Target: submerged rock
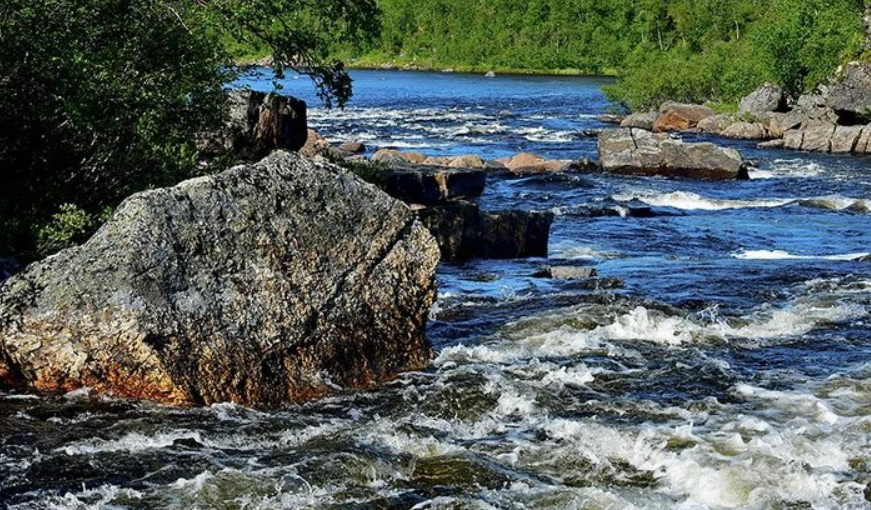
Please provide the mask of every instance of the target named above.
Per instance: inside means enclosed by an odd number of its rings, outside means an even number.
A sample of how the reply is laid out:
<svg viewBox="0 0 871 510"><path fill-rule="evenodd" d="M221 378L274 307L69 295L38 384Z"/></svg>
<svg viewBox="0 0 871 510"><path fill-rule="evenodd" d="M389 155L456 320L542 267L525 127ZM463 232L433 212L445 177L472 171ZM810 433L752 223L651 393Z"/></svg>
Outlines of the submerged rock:
<svg viewBox="0 0 871 510"><path fill-rule="evenodd" d="M550 228L554 218L552 213L516 211L481 211L476 204L465 202L456 202L450 204L418 210L419 217L435 237L441 250L443 260L454 262L475 259L511 259L547 256Z"/></svg>
<svg viewBox="0 0 871 510"><path fill-rule="evenodd" d="M672 139L666 135L653 133L637 129L611 129L603 132L598 141L600 164L605 172L627 175L658 176L673 178L685 178L709 180L721 180L748 179L748 173L743 158L738 151L717 146L710 143L687 143Z"/></svg>
<svg viewBox="0 0 871 510"><path fill-rule="evenodd" d="M364 388L391 378L401 371L425 367L431 353L423 330L435 293L434 273L438 260L438 246L407 206L335 166L316 163L290 153L277 152L256 165L240 166L217 175L186 181L174 187L143 192L128 198L105 226L86 243L32 265L0 286L0 386L24 387L51 392L90 387L96 392L173 404L209 404L226 401L257 407L272 407L315 398L339 388Z"/></svg>

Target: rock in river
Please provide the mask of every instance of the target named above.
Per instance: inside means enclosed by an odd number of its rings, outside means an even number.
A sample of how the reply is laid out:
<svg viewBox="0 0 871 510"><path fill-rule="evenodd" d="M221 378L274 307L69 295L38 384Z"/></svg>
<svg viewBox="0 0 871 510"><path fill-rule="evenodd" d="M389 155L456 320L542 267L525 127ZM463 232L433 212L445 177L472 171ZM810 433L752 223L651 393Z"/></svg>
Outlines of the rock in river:
<svg viewBox="0 0 871 510"><path fill-rule="evenodd" d="M598 143L600 163L605 172L628 175L658 176L670 178L685 178L709 180L721 180L748 179L748 173L741 154L735 150L720 147L710 143L686 143L679 140L675 140L664 134L657 134L638 129L612 129L601 132Z"/></svg>
<svg viewBox="0 0 871 510"><path fill-rule="evenodd" d="M432 237L408 207L333 165L316 163L291 153L277 152L258 164L236 167L226 172L131 196L90 241L32 265L0 286L0 386L25 387L51 392L88 387L100 393L185 405L227 401L265 408L316 398L338 388L364 388L427 364L431 351L423 331L435 293L434 275L440 252Z"/></svg>
<svg viewBox="0 0 871 510"><path fill-rule="evenodd" d="M555 215L547 212L507 211L481 211L476 204L465 202L456 202L444 205L422 209L418 213L423 222L436 238L444 260L454 262L475 259L512 259L534 257L547 257L550 229Z"/></svg>
<svg viewBox="0 0 871 510"><path fill-rule="evenodd" d="M392 196L409 204L434 205L456 200L478 198L483 192L486 185L487 174L483 170L452 168L438 166L416 165L394 165L384 172L383 189Z"/></svg>

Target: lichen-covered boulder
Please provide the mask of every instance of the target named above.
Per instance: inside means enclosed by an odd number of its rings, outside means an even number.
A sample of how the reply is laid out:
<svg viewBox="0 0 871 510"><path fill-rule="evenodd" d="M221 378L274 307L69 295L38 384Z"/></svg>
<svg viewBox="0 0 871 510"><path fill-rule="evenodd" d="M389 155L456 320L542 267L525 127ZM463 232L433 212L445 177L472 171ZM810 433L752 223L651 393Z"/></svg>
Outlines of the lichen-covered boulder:
<svg viewBox="0 0 871 510"><path fill-rule="evenodd" d="M319 397L337 389L365 388L395 376L398 372L425 367L431 353L423 330L435 293L434 273L440 255L434 239L407 206L335 166L317 163L280 150L258 164L233 168L220 174L187 181L174 187L143 192L128 198L105 226L86 243L32 265L0 286L0 386L30 388L54 393L88 387L99 393L189 406L226 401L257 407L273 407Z"/></svg>

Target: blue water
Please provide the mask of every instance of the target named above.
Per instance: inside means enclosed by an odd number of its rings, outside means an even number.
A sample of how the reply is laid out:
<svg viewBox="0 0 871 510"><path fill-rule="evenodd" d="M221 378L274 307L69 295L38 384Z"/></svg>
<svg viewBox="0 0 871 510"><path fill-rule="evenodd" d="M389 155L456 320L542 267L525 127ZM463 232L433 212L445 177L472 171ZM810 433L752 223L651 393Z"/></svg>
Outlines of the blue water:
<svg viewBox="0 0 871 510"><path fill-rule="evenodd" d="M0 499L17 508L71 508L612 509L865 509L871 507L871 264L854 260L871 251L871 159L757 150L753 143L712 140L735 147L757 164L749 182L697 182L587 174L557 174L520 178L492 175L480 203L485 210L512 208L555 211L549 260L481 261L439 267L439 297L429 331L437 356L428 371L407 375L380 391L345 395L275 413L260 413L232 405L186 410L77 395L62 397L0 396ZM332 141L362 141L374 148L399 148L433 155L474 154L490 159L527 151L559 159L595 157L595 132L606 127L595 118L611 108L601 90L606 79L463 75L385 71L354 71L356 96L346 110L323 110L306 79L286 79L283 90L309 101L311 125ZM532 276L542 265L556 263L594 265L600 274L597 285L542 280ZM636 217L628 212L641 204L652 207L652 217ZM271 83L262 76L247 83L266 91Z"/></svg>

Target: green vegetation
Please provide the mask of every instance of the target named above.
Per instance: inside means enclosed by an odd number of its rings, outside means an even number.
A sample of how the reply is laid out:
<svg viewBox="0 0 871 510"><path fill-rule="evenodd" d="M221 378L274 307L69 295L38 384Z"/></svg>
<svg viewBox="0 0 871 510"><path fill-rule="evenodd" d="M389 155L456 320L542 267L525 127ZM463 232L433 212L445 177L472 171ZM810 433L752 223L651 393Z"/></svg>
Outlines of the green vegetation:
<svg viewBox="0 0 871 510"><path fill-rule="evenodd" d="M620 83L608 91L613 98L635 109L650 107L668 99L698 102L711 101L731 103L766 81L780 83L795 95L821 83L841 64L860 53L864 38L862 27L863 0L474 0L431 0L423 3L412 0L377 0L382 11L382 37L368 45L339 44L333 50L360 67L395 61L399 65L410 64L425 68L452 68L456 70L545 70L620 75Z"/></svg>
<svg viewBox="0 0 871 510"><path fill-rule="evenodd" d="M26 259L44 255L85 238L98 225L101 212L135 191L172 184L205 171L199 164L196 136L224 122L226 85L238 77L232 58L242 48L267 48L279 65L286 64L311 75L326 103L344 104L351 95L351 83L341 64L328 58L329 49L340 41L364 41L377 27L376 5L370 0L321 0L317 2L285 0L4 0L0 19L0 256L12 254Z"/></svg>

